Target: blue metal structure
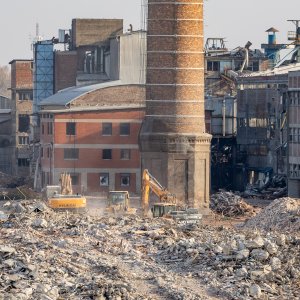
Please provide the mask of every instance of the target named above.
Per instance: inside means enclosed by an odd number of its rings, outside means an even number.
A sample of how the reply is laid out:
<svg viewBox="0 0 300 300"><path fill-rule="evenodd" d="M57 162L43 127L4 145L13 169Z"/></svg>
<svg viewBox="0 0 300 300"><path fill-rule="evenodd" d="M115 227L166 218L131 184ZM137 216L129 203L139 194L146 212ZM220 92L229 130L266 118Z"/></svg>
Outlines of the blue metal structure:
<svg viewBox="0 0 300 300"><path fill-rule="evenodd" d="M36 114L39 109L39 103L44 99L54 94L54 45L52 40L47 40L45 41L39 41L34 44L34 78L33 107L33 113Z"/></svg>

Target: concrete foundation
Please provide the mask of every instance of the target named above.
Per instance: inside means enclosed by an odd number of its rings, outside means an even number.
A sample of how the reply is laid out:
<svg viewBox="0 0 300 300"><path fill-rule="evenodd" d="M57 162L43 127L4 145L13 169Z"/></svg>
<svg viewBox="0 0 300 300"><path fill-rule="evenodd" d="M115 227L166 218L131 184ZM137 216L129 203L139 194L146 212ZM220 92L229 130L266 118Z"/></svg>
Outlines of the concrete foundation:
<svg viewBox="0 0 300 300"><path fill-rule="evenodd" d="M209 178L210 162L210 146L211 136L207 134L197 136L189 135L153 135L151 136L141 133L142 167L143 169L147 168L159 181L162 185L167 187L169 191L175 194L180 205L198 208L200 211L205 212L209 210L209 198L210 182Z"/></svg>

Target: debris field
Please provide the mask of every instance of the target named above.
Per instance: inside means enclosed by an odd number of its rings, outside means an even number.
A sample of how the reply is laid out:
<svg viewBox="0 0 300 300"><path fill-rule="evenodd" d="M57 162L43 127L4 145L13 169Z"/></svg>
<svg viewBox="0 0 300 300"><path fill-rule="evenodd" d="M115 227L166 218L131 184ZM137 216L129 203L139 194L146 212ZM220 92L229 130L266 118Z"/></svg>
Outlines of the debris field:
<svg viewBox="0 0 300 300"><path fill-rule="evenodd" d="M112 300L132 299L282 299L299 299L300 281L300 266L299 205L296 200L284 198L277 200L254 217L238 228L222 226L194 225L178 225L173 220L164 218L143 218L136 215L128 216L94 216L64 212L55 212L39 201L1 202L0 213L0 300L31 299L38 300L78 299ZM290 223L275 227L274 222L281 224L282 220L280 216L285 219L290 217ZM271 211L275 218L264 218ZM269 226L261 226L263 218L266 223L271 222ZM289 227L288 233L284 227Z"/></svg>

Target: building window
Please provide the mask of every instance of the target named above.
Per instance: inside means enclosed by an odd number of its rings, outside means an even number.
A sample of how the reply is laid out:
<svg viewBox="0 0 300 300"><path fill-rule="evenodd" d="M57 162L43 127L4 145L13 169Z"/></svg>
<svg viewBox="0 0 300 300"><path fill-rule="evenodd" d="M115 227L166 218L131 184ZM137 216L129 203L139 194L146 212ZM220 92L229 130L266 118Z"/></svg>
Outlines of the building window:
<svg viewBox="0 0 300 300"><path fill-rule="evenodd" d="M47 124L47 131L48 135L52 135L53 133L53 123L49 122Z"/></svg>
<svg viewBox="0 0 300 300"><path fill-rule="evenodd" d="M103 149L102 152L102 159L107 160L113 159L112 158L112 149Z"/></svg>
<svg viewBox="0 0 300 300"><path fill-rule="evenodd" d="M45 157L44 156L44 149L45 148L41 147L41 158Z"/></svg>
<svg viewBox="0 0 300 300"><path fill-rule="evenodd" d="M33 93L31 92L18 92L19 98L19 100L33 100Z"/></svg>
<svg viewBox="0 0 300 300"><path fill-rule="evenodd" d="M128 123L120 123L120 135L125 136L129 136L130 134L130 124Z"/></svg>
<svg viewBox="0 0 300 300"><path fill-rule="evenodd" d="M218 61L208 61L207 64L207 71L219 71L220 69L220 62Z"/></svg>
<svg viewBox="0 0 300 300"><path fill-rule="evenodd" d="M29 165L29 159L25 158L19 158L18 161L18 166L21 167L28 167Z"/></svg>
<svg viewBox="0 0 300 300"><path fill-rule="evenodd" d="M42 131L41 129L42 133L43 135L45 130L44 129L44 124L42 124Z"/></svg>
<svg viewBox="0 0 300 300"><path fill-rule="evenodd" d="M47 151L47 157L50 158L50 148L48 146Z"/></svg>
<svg viewBox="0 0 300 300"><path fill-rule="evenodd" d="M130 186L130 174L121 174L120 178L121 182L121 186Z"/></svg>
<svg viewBox="0 0 300 300"><path fill-rule="evenodd" d="M74 122L70 122L66 123L66 135L76 135L76 123Z"/></svg>
<svg viewBox="0 0 300 300"><path fill-rule="evenodd" d="M101 173L100 176L100 186L109 186L109 174L107 173Z"/></svg>
<svg viewBox="0 0 300 300"><path fill-rule="evenodd" d="M29 143L29 137L24 136L20 136L18 137L19 143L19 145L28 145Z"/></svg>
<svg viewBox="0 0 300 300"><path fill-rule="evenodd" d="M131 152L130 149L121 149L120 152L120 159L123 160L130 160L131 156Z"/></svg>
<svg viewBox="0 0 300 300"><path fill-rule="evenodd" d="M108 136L112 135L112 123L102 123L102 135L106 135Z"/></svg>
<svg viewBox="0 0 300 300"><path fill-rule="evenodd" d="M75 160L79 159L79 149L77 148L72 148L68 149L64 149L64 159L67 160Z"/></svg>
<svg viewBox="0 0 300 300"><path fill-rule="evenodd" d="M71 179L72 185L78 185L79 183L79 175L77 174L72 174L70 175Z"/></svg>
<svg viewBox="0 0 300 300"><path fill-rule="evenodd" d="M18 130L20 132L27 132L29 131L30 123L30 119L29 115L19 115L18 119L19 123Z"/></svg>

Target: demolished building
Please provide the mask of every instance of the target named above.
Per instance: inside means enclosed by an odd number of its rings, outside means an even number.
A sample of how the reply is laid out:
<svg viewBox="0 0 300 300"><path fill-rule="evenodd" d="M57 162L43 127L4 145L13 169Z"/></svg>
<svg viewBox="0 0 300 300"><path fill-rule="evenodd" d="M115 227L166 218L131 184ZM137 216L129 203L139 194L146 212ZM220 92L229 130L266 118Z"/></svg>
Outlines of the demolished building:
<svg viewBox="0 0 300 300"><path fill-rule="evenodd" d="M31 153L29 144L31 131L30 130L32 110L33 108L33 60L15 59L10 62L11 68L11 86L12 108L11 106L13 120L12 125L12 134L13 138L12 145L12 174L20 176L30 176L31 172L30 167Z"/></svg>
<svg viewBox="0 0 300 300"><path fill-rule="evenodd" d="M12 109L11 111L12 104L12 100L4 96L0 95L0 172L6 173L8 174L12 174L12 152L13 148L12 131Z"/></svg>

